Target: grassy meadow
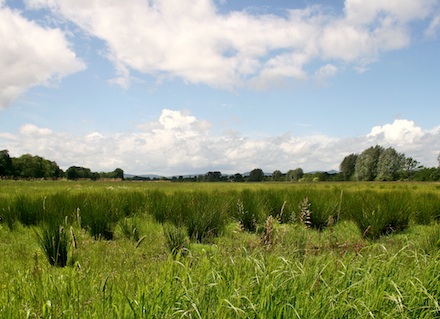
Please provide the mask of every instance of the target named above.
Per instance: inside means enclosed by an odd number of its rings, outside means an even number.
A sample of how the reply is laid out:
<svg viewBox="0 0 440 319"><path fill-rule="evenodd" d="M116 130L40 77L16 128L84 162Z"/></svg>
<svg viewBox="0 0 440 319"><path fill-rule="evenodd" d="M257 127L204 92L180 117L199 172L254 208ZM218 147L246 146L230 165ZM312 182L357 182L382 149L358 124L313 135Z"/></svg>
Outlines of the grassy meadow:
<svg viewBox="0 0 440 319"><path fill-rule="evenodd" d="M440 318L440 183L203 183L53 181L0 181L0 318Z"/></svg>

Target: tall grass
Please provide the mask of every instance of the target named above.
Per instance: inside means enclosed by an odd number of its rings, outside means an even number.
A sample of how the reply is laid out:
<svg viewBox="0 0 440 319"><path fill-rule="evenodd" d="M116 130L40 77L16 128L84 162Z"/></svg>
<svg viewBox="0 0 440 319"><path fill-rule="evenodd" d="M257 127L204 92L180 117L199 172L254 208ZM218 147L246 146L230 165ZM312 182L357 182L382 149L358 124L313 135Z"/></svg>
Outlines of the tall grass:
<svg viewBox="0 0 440 319"><path fill-rule="evenodd" d="M270 187L225 185L225 189L186 189L148 183L130 185L131 190L108 187L88 189L89 183L79 189L27 192L1 193L0 214L4 222L0 223L0 255L5 256L0 263L0 318L175 318L437 318L440 314L440 281L439 223L430 218L417 224L416 212L433 214L436 204L422 206L415 198L426 192L436 193L422 186L416 190L395 184L372 184L364 185L340 184L274 185ZM26 226L17 218L11 231L7 225L4 212L13 211L17 195L30 214L35 216L35 223L41 237L49 219L57 220L57 225L47 237L50 244L57 233L68 235L64 230L73 225L77 238L75 260L67 263L67 267L51 267L50 262L42 262L47 257L29 230L36 226ZM114 236L112 241L96 241L92 232L88 231L94 214L103 214L115 231L125 227L129 233L138 228L145 239L136 245L122 236ZM324 216L340 216L331 227L305 227L295 218L279 223L278 211L299 213L298 204L308 198L310 210ZM237 226L240 222L235 206L239 199L256 229L249 232ZM378 235L367 241L364 227L377 224ZM355 214L373 211L385 216L376 219L369 215L360 217ZM394 225L390 231L379 226L404 224L405 232L398 232L399 228ZM393 214L404 215L402 219L392 220ZM49 255L58 260L55 248ZM435 195L428 195L426 200L436 200ZM186 229L193 224L194 232ZM193 240L189 246L189 234Z"/></svg>
<svg viewBox="0 0 440 319"><path fill-rule="evenodd" d="M63 267L67 265L69 242L68 234L63 226L56 223L51 223L43 226L40 232L36 232L37 236L38 242L44 254L49 262L52 266Z"/></svg>

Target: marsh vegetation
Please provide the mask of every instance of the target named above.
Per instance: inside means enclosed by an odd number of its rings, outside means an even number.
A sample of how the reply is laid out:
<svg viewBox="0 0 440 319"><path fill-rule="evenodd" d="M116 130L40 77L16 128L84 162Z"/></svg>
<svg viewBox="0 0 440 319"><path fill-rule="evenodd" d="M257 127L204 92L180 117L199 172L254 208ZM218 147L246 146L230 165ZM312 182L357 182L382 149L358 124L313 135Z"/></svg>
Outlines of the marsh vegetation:
<svg viewBox="0 0 440 319"><path fill-rule="evenodd" d="M34 181L0 181L0 250L3 257L0 269L0 318L28 317L33 318L172 318L437 318L440 314L440 185L433 183L246 183L169 183Z"/></svg>

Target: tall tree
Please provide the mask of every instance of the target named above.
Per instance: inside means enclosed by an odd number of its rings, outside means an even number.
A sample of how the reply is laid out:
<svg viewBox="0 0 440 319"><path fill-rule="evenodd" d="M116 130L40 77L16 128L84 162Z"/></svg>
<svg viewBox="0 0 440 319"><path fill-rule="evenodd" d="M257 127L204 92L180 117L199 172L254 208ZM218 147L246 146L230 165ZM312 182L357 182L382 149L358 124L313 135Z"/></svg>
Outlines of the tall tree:
<svg viewBox="0 0 440 319"><path fill-rule="evenodd" d="M358 156L355 167L355 171L356 179L360 181L370 181L374 180L377 176L377 166L380 156L383 151L383 147L376 145L365 150Z"/></svg>
<svg viewBox="0 0 440 319"><path fill-rule="evenodd" d="M0 153L0 177L7 176L11 176L13 175L13 171L12 160L9 154L9 151L7 150L1 150Z"/></svg>
<svg viewBox="0 0 440 319"><path fill-rule="evenodd" d="M249 177L248 176L248 181L253 182L263 181L264 179L264 174L262 170L263 169L258 168L251 170Z"/></svg>
<svg viewBox="0 0 440 319"><path fill-rule="evenodd" d="M33 156L29 154L25 154L17 158L13 158L12 160L16 176L23 178L55 178L60 176L61 171L57 164L43 158L39 156Z"/></svg>
<svg viewBox="0 0 440 319"><path fill-rule="evenodd" d="M302 168L297 168L293 170L289 170L286 175L287 182L288 181L297 181L303 177L304 176L304 172Z"/></svg>
<svg viewBox="0 0 440 319"><path fill-rule="evenodd" d="M414 158L408 157L410 158L405 158L404 161L400 174L401 179L407 180L408 179L412 179L412 178L414 175L420 164L418 161L413 159Z"/></svg>
<svg viewBox="0 0 440 319"><path fill-rule="evenodd" d="M234 173L232 180L235 182L243 182L244 180L243 176L241 175L243 174L237 173L235 175Z"/></svg>
<svg viewBox="0 0 440 319"><path fill-rule="evenodd" d="M76 166L70 166L66 171L66 175L67 179L73 180L80 179L92 179L96 177L97 176L94 176L89 168L80 167Z"/></svg>
<svg viewBox="0 0 440 319"><path fill-rule="evenodd" d="M381 152L378 160L377 167L377 173L376 180L383 181L393 181L398 179L399 175L403 168L405 162L405 158L404 154L399 153L393 148L389 147Z"/></svg>
<svg viewBox="0 0 440 319"><path fill-rule="evenodd" d="M339 167L340 172L342 176L343 180L347 181L353 178L355 173L356 163L356 162L358 158L358 154L350 154L344 158Z"/></svg>
<svg viewBox="0 0 440 319"><path fill-rule="evenodd" d="M280 181L282 177L282 172L278 170L275 170L272 174L272 181Z"/></svg>
<svg viewBox="0 0 440 319"><path fill-rule="evenodd" d="M113 172L113 177L115 178L124 179L124 171L120 168L116 168Z"/></svg>

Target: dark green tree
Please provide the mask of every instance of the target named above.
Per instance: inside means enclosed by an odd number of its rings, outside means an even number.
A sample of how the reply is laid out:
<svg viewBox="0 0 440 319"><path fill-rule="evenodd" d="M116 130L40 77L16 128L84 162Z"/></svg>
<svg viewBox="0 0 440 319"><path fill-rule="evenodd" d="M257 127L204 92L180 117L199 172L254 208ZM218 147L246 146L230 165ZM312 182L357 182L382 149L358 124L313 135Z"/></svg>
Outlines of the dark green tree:
<svg viewBox="0 0 440 319"><path fill-rule="evenodd" d="M116 168L113 172L113 178L125 179L124 178L124 171L120 168Z"/></svg>
<svg viewBox="0 0 440 319"><path fill-rule="evenodd" d="M419 162L410 157L404 159L404 162L400 172L400 178L404 180L411 180L418 168L420 164Z"/></svg>
<svg viewBox="0 0 440 319"><path fill-rule="evenodd" d="M217 171L211 172L211 171L205 174L205 178L204 180L208 182L217 182L222 180L222 176L221 172Z"/></svg>
<svg viewBox="0 0 440 319"><path fill-rule="evenodd" d="M356 162L358 158L358 154L350 154L344 158L339 167L340 172L343 180L347 181L353 178L355 173L356 163Z"/></svg>
<svg viewBox="0 0 440 319"><path fill-rule="evenodd" d="M248 179L249 182L256 182L263 181L265 176L262 170L263 169L257 168L251 171L249 176Z"/></svg>
<svg viewBox="0 0 440 319"><path fill-rule="evenodd" d="M97 176L94 176L89 168L80 167L76 166L70 166L66 171L66 175L67 179L71 180L82 179L92 179Z"/></svg>
<svg viewBox="0 0 440 319"><path fill-rule="evenodd" d="M237 173L233 175L233 181L236 182L244 182L244 179L242 175L243 174Z"/></svg>
<svg viewBox="0 0 440 319"><path fill-rule="evenodd" d="M0 153L0 177L11 176L13 175L13 166L11 156L10 158L9 151L7 150L1 150Z"/></svg>
<svg viewBox="0 0 440 319"><path fill-rule="evenodd" d="M282 172L278 170L275 170L272 174L272 181L280 181L282 178Z"/></svg>
<svg viewBox="0 0 440 319"><path fill-rule="evenodd" d="M61 176L62 172L56 163L45 159L39 156L33 156L29 154L25 154L17 158L13 158L12 161L14 168L16 177L25 178L56 178Z"/></svg>

